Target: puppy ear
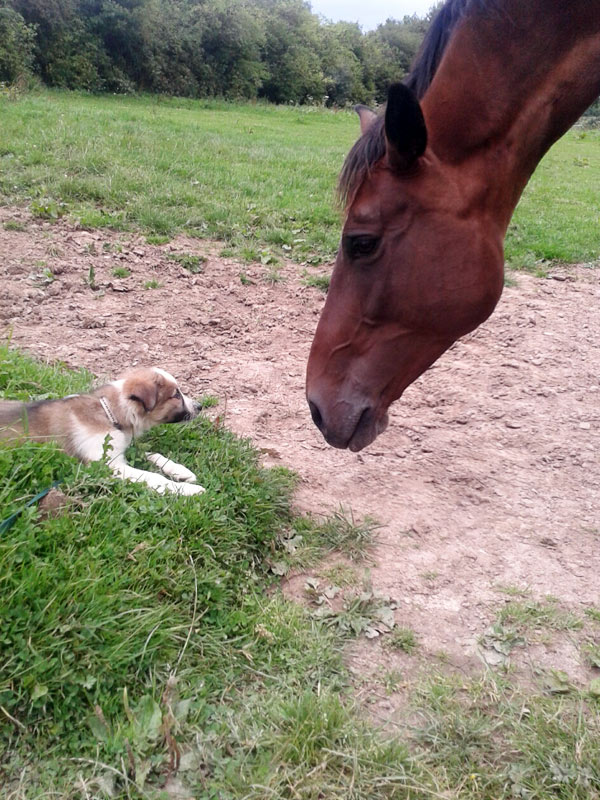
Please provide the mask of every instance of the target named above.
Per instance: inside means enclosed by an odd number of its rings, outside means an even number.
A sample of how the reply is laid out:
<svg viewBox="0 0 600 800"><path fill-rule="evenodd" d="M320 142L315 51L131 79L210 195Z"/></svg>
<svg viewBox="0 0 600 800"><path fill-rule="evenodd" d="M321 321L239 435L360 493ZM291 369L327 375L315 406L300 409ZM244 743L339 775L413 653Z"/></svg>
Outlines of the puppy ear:
<svg viewBox="0 0 600 800"><path fill-rule="evenodd" d="M132 384L129 388L130 389L129 398L142 404L145 412L151 412L157 404L159 391L158 381L154 380L150 381L146 380L143 381L139 380Z"/></svg>

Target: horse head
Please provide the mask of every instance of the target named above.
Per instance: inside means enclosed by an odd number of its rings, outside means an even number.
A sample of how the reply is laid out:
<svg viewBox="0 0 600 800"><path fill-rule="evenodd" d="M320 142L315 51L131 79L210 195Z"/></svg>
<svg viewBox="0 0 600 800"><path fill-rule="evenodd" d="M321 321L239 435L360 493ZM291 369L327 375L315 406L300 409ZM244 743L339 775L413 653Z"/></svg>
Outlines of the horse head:
<svg viewBox="0 0 600 800"><path fill-rule="evenodd" d="M341 179L342 192L346 197L346 215L329 291L311 348L307 372L307 397L313 419L330 445L357 451L371 443L386 427L388 406L420 375L460 337L477 327L493 310L501 294L503 282L503 228L487 214L485 185L471 168L440 160L428 143L426 120L416 95L402 83L390 88L385 116L380 118L364 106L357 107L363 133L347 160Z"/></svg>

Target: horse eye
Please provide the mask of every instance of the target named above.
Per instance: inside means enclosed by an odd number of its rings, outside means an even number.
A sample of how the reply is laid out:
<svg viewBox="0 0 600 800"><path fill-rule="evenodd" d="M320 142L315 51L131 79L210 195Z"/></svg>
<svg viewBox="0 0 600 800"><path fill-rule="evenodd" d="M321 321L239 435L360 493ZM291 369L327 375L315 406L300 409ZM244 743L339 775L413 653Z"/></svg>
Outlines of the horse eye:
<svg viewBox="0 0 600 800"><path fill-rule="evenodd" d="M370 255L375 251L379 242L379 238L368 235L358 235L358 236L347 237L347 243L346 247L348 254L351 259L356 259Z"/></svg>

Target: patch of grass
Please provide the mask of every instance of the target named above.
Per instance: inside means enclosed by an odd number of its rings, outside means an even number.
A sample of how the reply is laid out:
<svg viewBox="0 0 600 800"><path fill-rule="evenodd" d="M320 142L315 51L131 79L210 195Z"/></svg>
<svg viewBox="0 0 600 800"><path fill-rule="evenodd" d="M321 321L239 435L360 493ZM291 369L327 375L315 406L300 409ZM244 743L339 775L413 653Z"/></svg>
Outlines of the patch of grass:
<svg viewBox="0 0 600 800"><path fill-rule="evenodd" d="M128 268L122 267L117 267L113 269L112 273L114 277L122 279L130 276L131 272Z"/></svg>
<svg viewBox="0 0 600 800"><path fill-rule="evenodd" d="M498 591L509 596L516 597L527 597L531 592L527 589L519 586L508 584L496 584L494 588Z"/></svg>
<svg viewBox="0 0 600 800"><path fill-rule="evenodd" d="M343 563L339 563L321 571L322 578L332 583L341 587L355 586L360 583L360 577L356 568L351 565Z"/></svg>
<svg viewBox="0 0 600 800"><path fill-rule="evenodd" d="M148 234L146 237L146 242L151 245L161 245L166 244L171 240L171 236L167 234Z"/></svg>
<svg viewBox="0 0 600 800"><path fill-rule="evenodd" d="M510 270L505 270L504 277L504 287L514 287L518 286L518 282Z"/></svg>
<svg viewBox="0 0 600 800"><path fill-rule="evenodd" d="M416 635L412 629L404 627L396 626L386 639L386 645L392 649L398 650L410 655L418 648L418 641Z"/></svg>
<svg viewBox="0 0 600 800"><path fill-rule="evenodd" d="M559 798L563 800L589 800L600 792L600 762L596 745L600 732L600 708L597 704L587 705L582 694L577 692L548 694L524 694L496 673L487 672L481 678L469 679L432 675L421 688L415 710L418 721L412 733L422 761L436 777L436 787L439 797L451 797L512 800L516 798Z"/></svg>
<svg viewBox="0 0 600 800"><path fill-rule="evenodd" d="M585 655L586 660L589 665L597 669L600 669L600 644L594 643L586 643L583 647L583 651Z"/></svg>
<svg viewBox="0 0 600 800"><path fill-rule="evenodd" d="M0 341L0 396L23 401L49 399L88 391L94 378L91 373L82 369L76 371L68 370L64 364L57 362L52 364L35 361L10 346L9 341Z"/></svg>
<svg viewBox="0 0 600 800"><path fill-rule="evenodd" d="M148 290L161 288L162 284L156 279L150 279L144 283L144 288Z"/></svg>
<svg viewBox="0 0 600 800"><path fill-rule="evenodd" d="M137 798L158 797L168 774L179 766L178 780L187 796L214 798L314 797L371 799L405 797L404 787L424 780L401 743L386 742L361 721L345 691L339 630L308 618L304 609L284 600L280 593L265 591L273 582L268 563L278 548L278 536L298 522L290 506L294 479L286 470L263 468L253 447L202 416L187 425L159 427L129 448L130 463L148 468L143 453L148 449L161 451L195 470L208 492L200 498L163 497L143 486L114 479L103 463L82 466L50 444L0 445L0 507L7 516L42 488L60 479L62 492L75 501L58 517L41 519L35 505L23 511L7 535L0 536L0 699L3 790L10 798L83 795ZM14 397L55 396L90 389L91 374L42 365L3 344L0 361L0 393ZM310 520L303 526L305 540L320 539L323 527ZM351 538L346 520L342 540Z"/></svg>
<svg viewBox="0 0 600 800"><path fill-rule="evenodd" d="M169 254L168 258L178 263L185 269L193 274L197 274L201 273L207 260L205 256L189 254Z"/></svg>
<svg viewBox="0 0 600 800"><path fill-rule="evenodd" d="M597 207L594 203L600 178L600 132L594 130L583 140L576 131L571 131L556 144L545 157L532 177L524 192L508 230L505 249L507 259L511 265L544 275L553 262L567 263L592 261L598 258L598 241L594 228L597 223ZM585 161L590 163L584 170L578 165ZM552 224L552 218L562 220L560 225Z"/></svg>
<svg viewBox="0 0 600 800"><path fill-rule="evenodd" d="M95 291L99 288L96 282L95 275L95 269L93 265L90 265L87 278L85 281L86 285L93 291Z"/></svg>
<svg viewBox="0 0 600 800"><path fill-rule="evenodd" d="M219 403L219 398L215 396L211 395L204 395L197 401L202 409L206 409L217 406Z"/></svg>
<svg viewBox="0 0 600 800"><path fill-rule="evenodd" d="M592 606L586 608L584 612L589 618L596 622L600 622L600 609Z"/></svg>
<svg viewBox="0 0 600 800"><path fill-rule="evenodd" d="M66 214L68 210L67 204L53 200L45 198L41 198L32 201L29 207L33 216L43 219L56 221Z"/></svg>
<svg viewBox="0 0 600 800"><path fill-rule="evenodd" d="M304 286L316 288L326 294L328 291L330 283L330 276L326 275L318 275L310 274L304 271L302 279L302 282Z"/></svg>
<svg viewBox="0 0 600 800"><path fill-rule="evenodd" d="M583 627L583 621L575 614L569 610L562 607L555 598L547 598L545 602L511 602L504 606L499 615L499 621L501 625L509 626L522 632L539 629L547 629L556 631L579 630Z"/></svg>
<svg viewBox="0 0 600 800"><path fill-rule="evenodd" d="M358 521L350 510L341 508L329 516L321 519L315 516L307 515L295 520L293 526L294 534L302 536L306 534L310 544L306 549L298 549L303 565L314 563L315 548L319 551L323 550L340 552L345 557L352 560L360 561L366 558L370 548L374 542L379 523L368 516Z"/></svg>
<svg viewBox="0 0 600 800"><path fill-rule="evenodd" d="M3 225L4 229L8 231L16 231L21 232L26 230L26 224L13 220L7 220Z"/></svg>
<svg viewBox="0 0 600 800"><path fill-rule="evenodd" d="M153 97L97 96L53 91L25 95L13 104L2 100L3 145L14 154L0 178L0 197L8 204L33 200L42 205L64 203L83 226L142 229L151 244L164 243L179 232L225 241L230 253L239 258L244 247L259 253L265 249L299 262L322 263L331 260L338 246L340 218L334 202L334 189L341 164L357 135L357 121L353 112L315 110L301 127L297 124L297 109L256 104L222 103L208 106L202 101L156 104Z"/></svg>

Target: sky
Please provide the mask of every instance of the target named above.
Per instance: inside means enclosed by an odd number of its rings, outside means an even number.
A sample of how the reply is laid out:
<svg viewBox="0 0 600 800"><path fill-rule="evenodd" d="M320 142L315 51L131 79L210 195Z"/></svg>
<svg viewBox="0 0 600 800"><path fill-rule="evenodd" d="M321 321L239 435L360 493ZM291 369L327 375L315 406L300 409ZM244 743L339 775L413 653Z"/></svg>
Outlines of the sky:
<svg viewBox="0 0 600 800"><path fill-rule="evenodd" d="M388 18L401 19L406 15L418 14L423 17L435 2L435 0L309 0L313 13L319 14L335 22L341 20L359 23L364 31L375 29L379 23L384 23Z"/></svg>

